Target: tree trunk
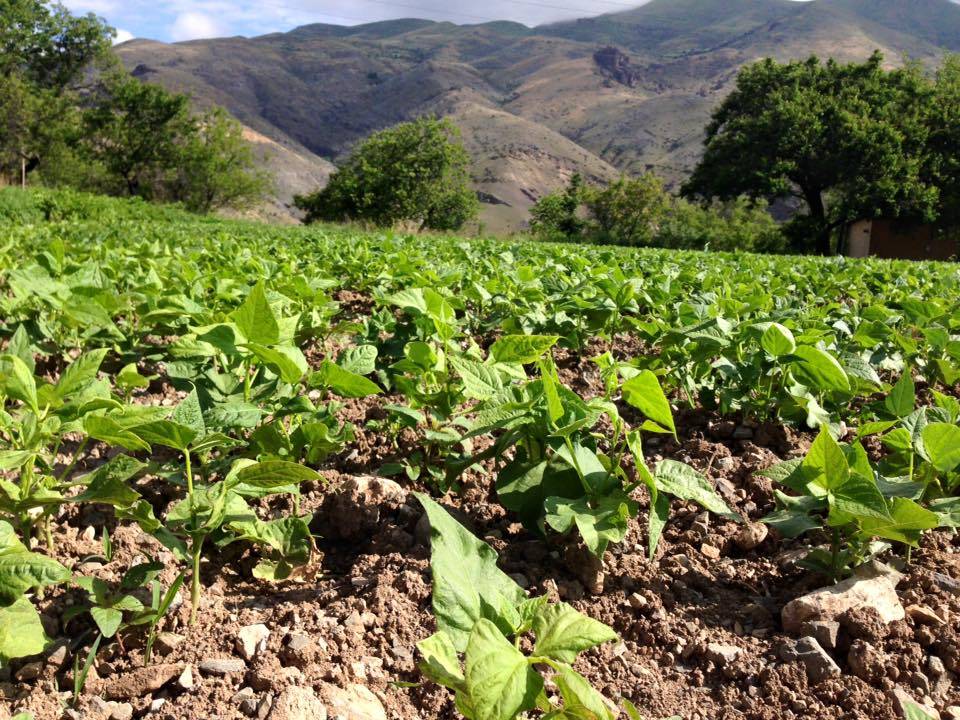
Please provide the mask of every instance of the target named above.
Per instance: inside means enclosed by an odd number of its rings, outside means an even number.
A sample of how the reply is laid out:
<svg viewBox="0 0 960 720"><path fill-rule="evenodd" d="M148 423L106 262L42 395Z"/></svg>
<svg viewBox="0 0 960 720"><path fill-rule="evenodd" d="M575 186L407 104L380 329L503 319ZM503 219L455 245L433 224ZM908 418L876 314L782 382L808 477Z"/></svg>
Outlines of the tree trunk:
<svg viewBox="0 0 960 720"><path fill-rule="evenodd" d="M21 188L25 189L27 184L26 182L27 168L27 164L26 157L21 154L21 172L20 174Z"/></svg>
<svg viewBox="0 0 960 720"><path fill-rule="evenodd" d="M832 254L831 241L832 229L827 221L825 205L820 190L804 189L803 192L809 208L810 215L816 222L815 250L817 254L827 256Z"/></svg>

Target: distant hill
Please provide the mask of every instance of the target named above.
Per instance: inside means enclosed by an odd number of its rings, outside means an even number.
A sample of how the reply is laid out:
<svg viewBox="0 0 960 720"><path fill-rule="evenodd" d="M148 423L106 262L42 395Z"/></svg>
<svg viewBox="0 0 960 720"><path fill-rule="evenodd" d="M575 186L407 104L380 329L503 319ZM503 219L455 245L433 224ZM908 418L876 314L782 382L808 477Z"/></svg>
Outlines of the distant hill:
<svg viewBox="0 0 960 720"><path fill-rule="evenodd" d="M703 130L710 112L729 90L740 66L763 57L802 58L814 54L855 61L880 48L893 65L908 57L932 65L947 51L960 51L960 5L948 0L654 0L633 10L532 28L506 21L467 26L413 19L389 21L351 27L318 24L254 38L228 38L169 44L137 39L116 48L121 59L141 79L192 93L199 105L215 103L225 106L252 131L277 144L274 154L261 142L273 168L284 174L277 193L280 206L323 180L356 142L375 130L425 114L447 115L460 125L474 160L473 176L483 202L483 220L490 231L520 229L534 200L565 182L574 171L598 180L651 169L675 184L689 171L699 157Z"/></svg>

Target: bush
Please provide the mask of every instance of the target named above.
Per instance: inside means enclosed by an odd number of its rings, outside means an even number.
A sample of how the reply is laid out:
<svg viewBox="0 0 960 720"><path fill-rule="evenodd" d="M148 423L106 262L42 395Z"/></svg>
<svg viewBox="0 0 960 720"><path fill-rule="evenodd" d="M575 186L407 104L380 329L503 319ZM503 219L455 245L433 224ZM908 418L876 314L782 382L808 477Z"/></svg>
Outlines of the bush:
<svg viewBox="0 0 960 720"><path fill-rule="evenodd" d="M66 189L29 188L25 189L10 187L0 189L0 224L36 224L46 222L82 222L91 221L105 224L120 221L182 221L189 218L195 221L202 219L187 212L178 206L150 204L140 198L114 198Z"/></svg>
<svg viewBox="0 0 960 720"><path fill-rule="evenodd" d="M539 240L683 249L709 249L726 251L785 252L788 247L787 239L762 202L757 203L741 198L731 201L700 205L676 197L667 192L658 177L649 174L636 178L622 178L602 188L585 187L577 175L565 190L542 197L531 210L531 231Z"/></svg>
<svg viewBox="0 0 960 720"><path fill-rule="evenodd" d="M305 222L328 221L362 221L381 227L390 227L403 222L415 222L423 229L447 231L457 230L477 214L479 203L469 183L469 157L459 141L459 129L448 120L423 118L375 133L357 147L344 165L333 174L327 187L311 195L295 197L295 205L306 213Z"/></svg>

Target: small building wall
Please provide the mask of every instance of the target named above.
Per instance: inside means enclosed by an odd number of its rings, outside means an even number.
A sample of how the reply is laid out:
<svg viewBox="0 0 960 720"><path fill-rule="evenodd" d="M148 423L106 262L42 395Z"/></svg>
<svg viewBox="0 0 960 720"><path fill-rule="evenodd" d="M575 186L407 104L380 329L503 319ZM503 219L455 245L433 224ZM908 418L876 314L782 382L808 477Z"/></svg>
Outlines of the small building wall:
<svg viewBox="0 0 960 720"><path fill-rule="evenodd" d="M862 220L851 224L848 229L847 246L847 255L851 257L860 258L864 258L870 255L872 225L872 220Z"/></svg>
<svg viewBox="0 0 960 720"><path fill-rule="evenodd" d="M861 220L851 224L847 232L847 254L852 257L874 257L890 259L931 260L949 260L957 258L960 253L956 234L944 232L931 224L889 219Z"/></svg>

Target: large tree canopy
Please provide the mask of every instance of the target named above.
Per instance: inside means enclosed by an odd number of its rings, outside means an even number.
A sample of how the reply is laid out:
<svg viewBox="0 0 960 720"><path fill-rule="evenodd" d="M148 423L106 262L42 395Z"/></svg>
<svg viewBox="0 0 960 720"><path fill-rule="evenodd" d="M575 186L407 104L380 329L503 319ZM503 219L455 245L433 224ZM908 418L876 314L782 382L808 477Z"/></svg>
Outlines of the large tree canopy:
<svg viewBox="0 0 960 720"><path fill-rule="evenodd" d="M805 206L807 214L796 219L816 240L816 251L827 255L831 250L831 235L836 228L857 218L906 215L931 219L937 214L939 192L930 171L928 110L933 89L917 67L885 70L882 55L875 53L867 62L851 64L823 63L816 58L784 64L768 59L742 69L733 92L714 113L707 131L704 157L683 189L688 196L731 198L743 195L772 201L793 196Z"/></svg>
<svg viewBox="0 0 960 720"><path fill-rule="evenodd" d="M369 222L379 226L390 226L400 222L417 222L422 229L457 230L477 213L478 201L469 184L469 157L459 140L459 129L448 120L422 118L374 134L360 144L345 163L331 178L327 187L314 194L296 198L297 205L307 213L305 222L356 220Z"/></svg>
<svg viewBox="0 0 960 720"><path fill-rule="evenodd" d="M93 14L74 16L63 5L32 0L0 0L0 75L8 76L16 72L40 88L61 91L76 81L91 63L106 56L116 32L102 20Z"/></svg>

